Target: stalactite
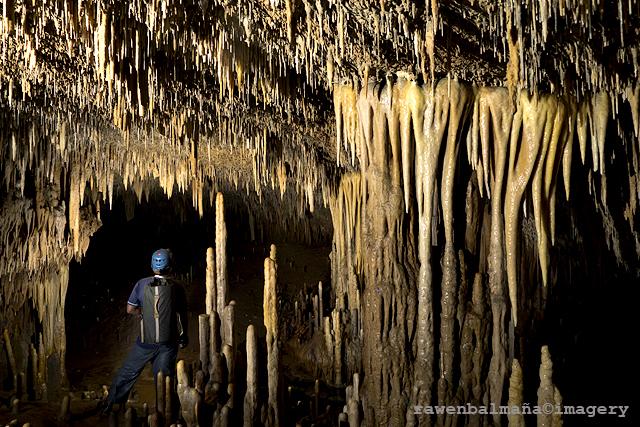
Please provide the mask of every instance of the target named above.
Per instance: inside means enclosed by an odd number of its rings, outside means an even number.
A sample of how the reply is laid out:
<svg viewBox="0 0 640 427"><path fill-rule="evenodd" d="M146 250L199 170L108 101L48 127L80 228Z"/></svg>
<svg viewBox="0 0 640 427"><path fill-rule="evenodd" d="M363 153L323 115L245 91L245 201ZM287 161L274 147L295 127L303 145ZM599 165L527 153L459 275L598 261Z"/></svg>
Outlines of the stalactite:
<svg viewBox="0 0 640 427"><path fill-rule="evenodd" d="M365 417L371 423L392 424L399 423L406 418L406 396L402 393L409 390L409 363L403 350L406 340L405 333L411 335L415 314L415 294L409 286L415 276L415 267L411 265L413 245L407 231L410 226L404 223L403 188L401 184L401 147L397 108L399 103L393 102L394 90L390 83L382 87L370 84L362 90L358 100L359 126L364 137L362 147L358 152L362 173L363 216L362 229L363 242L362 253L368 255L363 264L363 278L365 282L375 281L376 287L365 285L362 300L368 303L362 305L363 344L362 351L362 363L364 371L368 373L364 386L367 398L364 409ZM383 380L385 372L394 374ZM391 321L391 312L396 313L396 317ZM381 352L387 356L380 359Z"/></svg>
<svg viewBox="0 0 640 427"><path fill-rule="evenodd" d="M517 232L521 200L532 174L542 142L544 128L547 118L547 105L544 99L540 100L537 95L530 96L522 93L520 97L519 107L514 116L511 132L508 169L504 207L505 229L505 241L507 272L509 287L509 294L511 305L511 318L516 326L518 318L518 310L516 264L517 256L516 252ZM522 141L518 138L522 126Z"/></svg>
<svg viewBox="0 0 640 427"><path fill-rule="evenodd" d="M69 211L69 227L73 237L74 252L79 252L80 236L80 200L81 196L79 192L80 185L79 180L79 171L76 167L72 167L71 173L70 184Z"/></svg>
<svg viewBox="0 0 640 427"><path fill-rule="evenodd" d="M454 363L455 330L454 321L458 290L456 253L454 248L453 217L454 189L455 174L458 157L461 125L464 121L471 95L470 91L464 86L448 82L449 107L448 128L443 164L441 191L442 195L441 199L445 232L445 247L442 262L441 330L440 354L442 359L440 376L446 381L446 387L452 387L454 375L453 367Z"/></svg>
<svg viewBox="0 0 640 427"><path fill-rule="evenodd" d="M577 109L578 107L573 100L566 100L567 111L567 115L565 146L562 155L562 170L565 194L567 202L569 200L571 187L571 171L573 152L574 139L576 131ZM555 242L555 222L552 222L551 232L552 244Z"/></svg>
<svg viewBox="0 0 640 427"><path fill-rule="evenodd" d="M539 155L532 179L532 186L531 190L536 230L538 241L538 254L542 275L543 283L546 287L548 276L549 252L548 254L549 218L553 209L550 205L550 187L555 176L554 171L559 163L559 156L564 148L564 144L558 149L560 135L565 119L565 112L564 105L554 98L550 97L545 100L547 105L547 115Z"/></svg>
<svg viewBox="0 0 640 427"><path fill-rule="evenodd" d="M480 129L479 139L482 146L483 160L485 167L485 179L491 183L487 188L487 194L491 194L491 227L488 259L489 283L493 324L492 333L492 353L489 371L489 381L490 401L495 404L500 404L502 397L502 387L507 370L506 363L506 343L505 320L507 308L504 293L503 239L502 192L506 160L512 129L512 121L514 117L513 105L511 101L509 92L502 88L490 89L481 88L478 93L476 99L480 122L474 129Z"/></svg>
<svg viewBox="0 0 640 427"><path fill-rule="evenodd" d="M334 226L334 250L331 261L335 263L336 274L332 275L332 287L336 296L336 307L343 309L346 303L351 307L360 307L358 280L357 276L362 273L362 199L362 182L360 174L343 174L336 196L330 197L329 204Z"/></svg>
<svg viewBox="0 0 640 427"><path fill-rule="evenodd" d="M447 81L442 80L436 86L434 92L426 92L424 96L424 136L418 132L415 136L416 142L416 193L418 200L418 225L419 229L418 250L418 257L420 264L417 286L418 290L417 355L414 384L416 392L414 399L427 405L431 404L431 395L430 390L433 382L434 362L433 300L431 258L431 236L434 188L441 142L449 116L449 102ZM423 126L417 125L418 130Z"/></svg>
<svg viewBox="0 0 640 427"><path fill-rule="evenodd" d="M577 132L581 146L586 137L582 135L586 123L600 129L605 127L603 100L599 101L598 116L581 113L574 100L547 95L521 93L514 105L506 89L479 88L475 95L474 108L467 143L470 164L476 171L480 186L491 199L489 254L489 285L493 315L490 387L491 401L498 404L502 401L502 389L508 370L506 366L507 343L506 328L507 306L504 291L504 272L506 268L513 327L518 323L518 307L516 267L517 230L520 219L520 206L526 190L531 188L537 236L539 259L544 283L548 275L548 241L555 242L555 198L559 170L562 163L565 188L569 188L572 141ZM413 83L399 79L398 83L379 87L367 86L358 99L358 123L362 140L357 139L359 162L365 173L373 164L386 156L393 160L388 171L391 182L402 182L405 212L409 210L410 192L406 185L412 167L407 167L412 155L408 141L413 137L416 143L416 194L418 198L419 230L430 230L418 234L420 270L418 283L431 284L429 248L433 229L433 199L425 196L434 194L437 165L444 129L450 129L449 143L455 143L462 120L453 118L452 99L459 102L458 111L464 111L471 101L462 99L457 84L442 80L430 94ZM345 264L345 249L353 246L351 217L347 214L354 204L344 197L347 180L343 177L335 198L331 200L332 216L335 224L333 265L338 277L334 281L337 296L336 305L342 307L348 268ZM419 295L417 340L418 354L415 371L418 397L421 385L429 382L428 375L434 369L426 367L432 359L427 349L433 323L428 314L433 303L428 297L429 285L424 285ZM447 255L447 241L453 242L450 224L451 156L446 153L442 188L445 240L444 279L455 276L455 256ZM350 86L335 86L334 97L339 130L345 128L345 99L349 99ZM470 227L465 237L466 245L474 249L474 228ZM604 133L599 130L592 134L592 143L601 151L598 136ZM440 352L445 364L443 372L447 372L448 351L444 346ZM449 320L443 321L443 342L447 342ZM444 286L442 307L447 308L449 294ZM363 190L371 199L370 182L364 181ZM390 142L386 150L379 150L383 140ZM453 268L448 268L446 259L453 260ZM474 209L468 209L467 214L473 214ZM422 125L422 112L426 123Z"/></svg>
<svg viewBox="0 0 640 427"><path fill-rule="evenodd" d="M591 135L591 142L593 165L594 172L600 171L601 175L605 173L605 164L604 151L608 121L610 112L609 95L605 92L598 92L592 98L589 112Z"/></svg>

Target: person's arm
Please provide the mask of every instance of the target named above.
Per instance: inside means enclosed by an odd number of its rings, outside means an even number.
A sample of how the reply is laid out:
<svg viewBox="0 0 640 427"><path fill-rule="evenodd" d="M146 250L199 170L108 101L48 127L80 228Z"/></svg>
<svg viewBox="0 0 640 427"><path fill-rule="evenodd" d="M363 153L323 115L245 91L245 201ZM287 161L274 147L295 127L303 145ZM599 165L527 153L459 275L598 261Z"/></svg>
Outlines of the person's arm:
<svg viewBox="0 0 640 427"><path fill-rule="evenodd" d="M140 282L137 282L127 302L126 310L127 314L137 315L141 315L141 308L142 304L140 292L141 289Z"/></svg>
<svg viewBox="0 0 640 427"><path fill-rule="evenodd" d="M126 308L127 314L140 315L141 313L141 308L139 307L134 306L128 303Z"/></svg>

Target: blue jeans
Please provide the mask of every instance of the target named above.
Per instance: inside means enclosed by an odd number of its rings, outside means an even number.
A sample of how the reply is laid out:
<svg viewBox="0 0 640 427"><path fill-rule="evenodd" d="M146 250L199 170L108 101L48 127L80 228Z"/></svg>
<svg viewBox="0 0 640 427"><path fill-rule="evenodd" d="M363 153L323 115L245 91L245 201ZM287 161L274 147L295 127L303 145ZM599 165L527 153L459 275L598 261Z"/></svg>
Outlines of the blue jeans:
<svg viewBox="0 0 640 427"><path fill-rule="evenodd" d="M157 380L157 373L162 371L165 376L173 374L176 363L178 348L177 344L145 344L137 341L131 350L126 360L114 379L109 390L108 400L112 403L125 403L131 390L131 389L147 363L151 361L153 364L153 370L154 380Z"/></svg>

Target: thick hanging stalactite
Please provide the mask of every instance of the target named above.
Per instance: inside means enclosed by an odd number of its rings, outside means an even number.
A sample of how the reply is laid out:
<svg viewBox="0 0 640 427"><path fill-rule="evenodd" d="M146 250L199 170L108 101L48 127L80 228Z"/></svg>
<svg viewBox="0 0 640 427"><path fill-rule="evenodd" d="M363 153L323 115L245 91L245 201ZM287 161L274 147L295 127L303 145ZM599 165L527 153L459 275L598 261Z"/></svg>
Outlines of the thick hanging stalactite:
<svg viewBox="0 0 640 427"><path fill-rule="evenodd" d="M372 84L362 90L358 109L361 119L365 139L360 152L360 163L363 170L363 198L366 193L362 228L364 261L363 274L365 284L362 296L362 316L363 334L362 365L365 373L363 409L368 423L383 425L404 423L408 409L406 405L412 375L409 356L405 348L415 324L415 292L410 285L415 279L415 267L411 265L413 247L409 231L413 226L404 212L401 174L399 128L392 98L392 85L379 86Z"/></svg>
<svg viewBox="0 0 640 427"><path fill-rule="evenodd" d="M466 87L448 82L449 112L447 135L442 168L441 189L441 199L445 237L445 245L442 260L441 317L440 351L441 357L440 380L438 384L438 396L445 395L445 399L440 404L451 401L454 384L454 371L453 364L456 356L455 343L455 318L457 305L458 283L457 255L454 246L454 207L454 186L462 129L462 125L465 121L472 92Z"/></svg>
<svg viewBox="0 0 640 427"><path fill-rule="evenodd" d="M361 91L357 101L357 131L353 131L353 108L355 88L343 85L333 92L341 143L356 152L363 176L362 193L364 220L361 226L351 219L359 208L360 198L349 197L351 176L344 177L331 204L335 230L334 287L344 295L354 251L362 245L363 275L355 275L363 289L361 300L363 336L362 346L365 396L372 396L378 407L365 398L365 415L373 423L383 423L399 419L397 384L403 384L407 372L413 372L411 401L426 405L436 401L432 394L438 373L438 403L446 404L460 398L501 405L506 399L505 387L510 374L510 360L518 351L513 334L527 331L519 323L518 309L522 307L520 287L531 286L530 278L518 278L517 262L523 255L518 253L522 201L530 200L533 208L539 274L543 287L549 279L549 245L555 242L555 207L559 173L568 181L567 150L576 134L578 104L572 98L522 92L514 101L506 88L477 88L473 91L456 81L442 80L433 87L423 87L399 77L397 81L376 85L371 83ZM480 232L479 273L474 281L474 307L460 318L457 284L459 275L452 224L455 213L452 209L458 142L466 128L467 158L481 194L490 199ZM375 344L384 351L395 331L386 324L406 321L405 313L415 313L414 323L403 323L415 352L415 361L394 360L395 367L385 370L384 363L366 358ZM457 368L453 364L459 343L452 331L462 328L464 340L478 336L477 354L491 353L489 371L478 370L482 363L477 357L463 356L461 368L464 373L460 385L453 382ZM591 129L592 157L601 173L606 160L600 156L604 129L602 107L597 107L598 114L584 115L582 125ZM442 287L433 277L431 251L441 212L443 217L445 242L442 263ZM410 256L412 234L404 235L413 214L414 199L417 207L417 254ZM408 266L401 275L393 271L396 262L409 266L416 261L419 270L414 282L405 275L412 270ZM485 283L488 287L491 316L489 320L480 302ZM394 275L395 291L387 295L382 284L387 274ZM468 227L464 245L475 252L474 231ZM416 292L415 312L409 307L396 305ZM393 236L404 241L405 249L400 253L393 249ZM440 353L434 353L436 325L440 327ZM409 422L430 422L424 418L412 418L411 409L407 408ZM441 293L440 305L433 298L435 289ZM441 198L434 197L441 180ZM436 311L442 315L439 324L434 317ZM362 243L356 236L362 226ZM403 193L400 200L395 199L398 189ZM409 213L409 217L401 215L396 209ZM472 330L469 320L477 317ZM488 274L488 282L483 281L482 274ZM382 202L377 193L386 194ZM500 414L492 421L500 423Z"/></svg>

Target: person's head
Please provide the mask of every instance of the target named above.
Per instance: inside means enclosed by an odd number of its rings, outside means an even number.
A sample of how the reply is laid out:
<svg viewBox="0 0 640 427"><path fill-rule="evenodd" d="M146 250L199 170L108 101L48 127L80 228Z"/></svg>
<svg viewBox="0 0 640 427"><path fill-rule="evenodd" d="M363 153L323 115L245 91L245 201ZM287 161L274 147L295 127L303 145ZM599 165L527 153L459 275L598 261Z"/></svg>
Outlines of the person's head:
<svg viewBox="0 0 640 427"><path fill-rule="evenodd" d="M155 274L166 274L171 271L172 263L172 254L170 250L162 248L157 250L152 254L151 261L151 268Z"/></svg>

